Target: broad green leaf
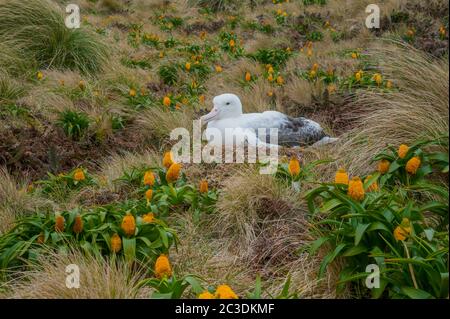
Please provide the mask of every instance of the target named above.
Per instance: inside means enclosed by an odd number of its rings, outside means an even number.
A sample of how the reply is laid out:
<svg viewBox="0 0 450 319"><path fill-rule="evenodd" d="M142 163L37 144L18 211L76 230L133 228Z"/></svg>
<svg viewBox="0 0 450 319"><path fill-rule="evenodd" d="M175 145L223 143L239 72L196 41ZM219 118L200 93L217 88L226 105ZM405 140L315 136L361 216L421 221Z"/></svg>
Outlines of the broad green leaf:
<svg viewBox="0 0 450 319"><path fill-rule="evenodd" d="M411 287L402 287L401 290L405 295L412 299L434 299L434 297L432 295L425 291L420 289L418 289Z"/></svg>
<svg viewBox="0 0 450 319"><path fill-rule="evenodd" d="M366 230L370 225L371 224L358 224L358 225L355 231L355 238L354 245L357 246L361 240Z"/></svg>

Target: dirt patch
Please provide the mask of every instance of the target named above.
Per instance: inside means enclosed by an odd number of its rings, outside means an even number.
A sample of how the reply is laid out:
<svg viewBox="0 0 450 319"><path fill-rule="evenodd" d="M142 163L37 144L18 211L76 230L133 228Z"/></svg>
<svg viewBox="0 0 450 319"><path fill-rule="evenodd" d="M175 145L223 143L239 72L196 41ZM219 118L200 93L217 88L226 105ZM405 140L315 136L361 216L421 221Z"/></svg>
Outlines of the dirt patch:
<svg viewBox="0 0 450 319"><path fill-rule="evenodd" d="M226 23L222 20L217 20L219 21L214 21L203 23L205 22L199 22L188 25L184 28L184 31L189 35L194 33L198 33L202 31L207 31L205 32L213 33L221 29L225 24Z"/></svg>
<svg viewBox="0 0 450 319"><path fill-rule="evenodd" d="M25 128L10 128L0 133L0 166L5 165L12 174L17 175L25 176L34 180L42 178L46 176L46 172L58 173L70 170L78 166L82 166L88 168L95 168L95 163L102 158L119 151L133 151L142 148L144 138L135 131L130 129L125 129L118 131L112 136L100 143L93 138L88 138L82 141L74 141L64 135L61 129L50 126L41 131L33 127Z"/></svg>

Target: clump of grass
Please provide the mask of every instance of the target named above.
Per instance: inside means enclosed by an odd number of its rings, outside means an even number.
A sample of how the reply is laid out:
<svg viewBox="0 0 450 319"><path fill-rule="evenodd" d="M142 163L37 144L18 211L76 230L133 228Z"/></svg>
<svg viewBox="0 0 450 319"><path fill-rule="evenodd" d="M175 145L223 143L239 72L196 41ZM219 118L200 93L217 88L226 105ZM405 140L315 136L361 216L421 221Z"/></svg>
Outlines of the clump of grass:
<svg viewBox="0 0 450 319"><path fill-rule="evenodd" d="M348 162L346 166L358 172L368 173L370 169L367 164L374 155L380 152L387 145L410 144L419 139L435 139L448 133L449 125L449 67L447 59L436 60L409 46L385 46L376 52L375 56L381 57L381 74L387 78L391 79L397 89L390 91L360 91L357 95L354 103L355 107L354 117L358 120L355 128L345 135L337 146L338 153Z"/></svg>
<svg viewBox="0 0 450 319"><path fill-rule="evenodd" d="M242 1L230 0L194 0L190 2L192 3L192 4L203 8L208 9L214 12L221 11L229 9L236 9Z"/></svg>
<svg viewBox="0 0 450 319"><path fill-rule="evenodd" d="M0 167L0 233L8 230L13 224L17 217L18 217L33 213L36 209L50 207L51 202L41 198L31 191L31 187L28 187L26 182L17 180L9 174L8 169Z"/></svg>
<svg viewBox="0 0 450 319"><path fill-rule="evenodd" d="M0 105L4 104L5 103L11 103L13 102L24 94L24 90L22 86L12 79L5 74L0 74Z"/></svg>
<svg viewBox="0 0 450 319"><path fill-rule="evenodd" d="M173 111L162 109L158 107L153 107L140 113L137 118L136 122L137 126L141 131L146 132L155 137L160 141L163 141L169 137L172 130L180 127L185 128L190 132L193 124L192 120L196 117L192 109L188 109L180 111Z"/></svg>
<svg viewBox="0 0 450 319"><path fill-rule="evenodd" d="M66 28L63 11L54 2L47 0L33 0L27 1L13 0L0 3L0 42L17 49L24 53L24 58L28 60L35 60L40 68L57 68L78 70L85 73L94 73L101 70L107 56L107 50L105 45L95 34L88 31L84 28L74 29Z"/></svg>
<svg viewBox="0 0 450 319"><path fill-rule="evenodd" d="M6 292L3 297L12 298L23 298L32 299L36 298L47 299L117 299L127 299L139 297L136 285L142 276L137 272L133 272L129 264L119 260L106 260L103 258L92 255L86 255L77 250L73 250L67 253L60 253L49 251L47 255L42 255L38 263L31 270L22 272L19 276L20 280L14 280L6 284ZM80 279L80 284L79 288L68 289L66 285L66 267L71 264L75 264L79 267Z"/></svg>
<svg viewBox="0 0 450 319"><path fill-rule="evenodd" d="M7 73L13 76L15 76L23 74L27 75L31 72L36 68L33 62L24 58L20 52L16 49L10 46L6 43L0 42L0 74L5 74Z"/></svg>

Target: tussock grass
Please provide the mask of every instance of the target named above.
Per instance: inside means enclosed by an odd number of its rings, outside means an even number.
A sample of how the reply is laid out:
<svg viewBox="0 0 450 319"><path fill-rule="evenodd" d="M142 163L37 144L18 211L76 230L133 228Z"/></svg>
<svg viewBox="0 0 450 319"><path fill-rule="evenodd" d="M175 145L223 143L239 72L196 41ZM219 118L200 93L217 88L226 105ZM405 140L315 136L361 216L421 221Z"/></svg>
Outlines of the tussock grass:
<svg viewBox="0 0 450 319"><path fill-rule="evenodd" d="M257 235L258 223L267 218L274 220L299 212L299 218L302 218L301 213L306 211L298 196L293 190L278 183L274 180L273 176L260 174L258 170L253 167L242 167L242 169L227 179L224 183L221 195L216 206L219 212L215 221L217 228L221 233L230 235L236 239L235 243L242 247L247 247L249 242L255 239Z"/></svg>
<svg viewBox="0 0 450 319"><path fill-rule="evenodd" d="M448 133L449 125L448 119L449 113L449 67L447 58L436 60L409 46L385 46L375 51L374 55L379 58L381 71L388 78L392 79L398 90L390 92L370 91L361 91L357 94L353 103L355 112L354 116L357 120L357 126L341 138L342 143L337 144L337 152L343 157L347 167L355 172L368 172L371 168L368 164L373 156L387 145L397 146L403 143L407 144L420 139L432 139Z"/></svg>
<svg viewBox="0 0 450 319"><path fill-rule="evenodd" d="M51 68L76 69L86 73L94 73L100 71L107 56L106 47L98 37L85 28L70 29L65 26L63 11L53 2L48 0L31 0L27 1L15 0L9 1L1 0L0 5L0 39L5 45L13 47L22 52L25 60L35 60L40 68Z"/></svg>
<svg viewBox="0 0 450 319"><path fill-rule="evenodd" d="M158 107L152 107L147 110L143 111L137 116L136 123L136 128L140 129L147 136L155 138L163 142L168 139L172 130L176 128L186 128L190 133L192 130L192 121L200 117L195 114L195 110L192 108L186 109L181 112L174 112Z"/></svg>
<svg viewBox="0 0 450 319"><path fill-rule="evenodd" d="M22 74L29 75L35 68L33 61L28 60L24 58L18 50L12 47L7 43L0 42L0 74L4 74L8 73L11 75L16 76Z"/></svg>
<svg viewBox="0 0 450 319"><path fill-rule="evenodd" d="M110 190L117 191L121 185L115 181L121 177L127 172L130 172L134 167L149 166L160 166L162 159L159 152L152 150L148 150L140 154L136 153L116 154L104 159L99 165L99 169L97 175L99 179L105 182L105 187Z"/></svg>
<svg viewBox="0 0 450 319"><path fill-rule="evenodd" d="M126 299L139 297L136 285L142 276L139 272L132 271L130 265L119 260L106 260L100 257L96 257L92 255L86 255L77 250L73 250L64 255L49 251L45 257L41 257L38 264L34 265L31 270L20 272L19 275L20 280L14 280L6 284L4 298L21 299L25 298L32 299ZM78 265L80 272L80 287L77 289L70 289L66 287L66 267L71 264Z"/></svg>
<svg viewBox="0 0 450 319"><path fill-rule="evenodd" d="M0 234L6 231L13 225L16 218L33 213L38 209L51 208L54 204L50 201L43 199L36 195L27 191L27 181L20 181L10 175L6 168L0 166Z"/></svg>
<svg viewBox="0 0 450 319"><path fill-rule="evenodd" d="M3 103L10 103L21 97L24 93L24 89L18 82L14 80L10 77L5 74L0 74L0 105Z"/></svg>

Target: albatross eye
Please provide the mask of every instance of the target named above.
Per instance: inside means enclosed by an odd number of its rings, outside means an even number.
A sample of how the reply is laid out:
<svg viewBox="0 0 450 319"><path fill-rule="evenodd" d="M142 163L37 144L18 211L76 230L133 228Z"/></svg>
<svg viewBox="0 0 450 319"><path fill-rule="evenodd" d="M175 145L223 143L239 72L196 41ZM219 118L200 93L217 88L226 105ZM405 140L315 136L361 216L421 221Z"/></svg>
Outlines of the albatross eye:
<svg viewBox="0 0 450 319"><path fill-rule="evenodd" d="M228 102L227 101L226 105L230 105L232 103Z"/></svg>

